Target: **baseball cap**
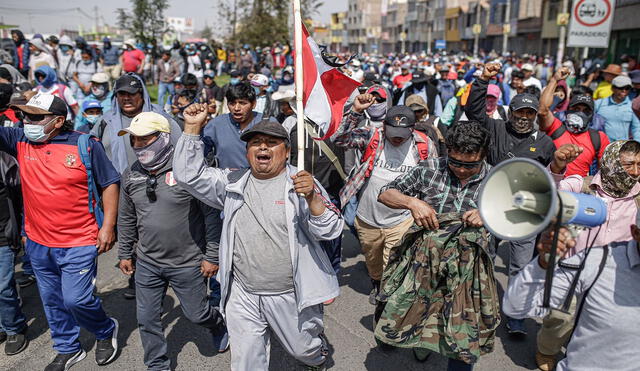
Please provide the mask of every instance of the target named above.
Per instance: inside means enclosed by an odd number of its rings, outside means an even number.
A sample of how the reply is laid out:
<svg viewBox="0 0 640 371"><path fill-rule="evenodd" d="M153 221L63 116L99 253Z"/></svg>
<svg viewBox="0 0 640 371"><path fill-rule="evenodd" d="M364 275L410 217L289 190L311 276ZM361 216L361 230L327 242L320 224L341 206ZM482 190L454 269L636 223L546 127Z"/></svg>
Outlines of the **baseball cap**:
<svg viewBox="0 0 640 371"><path fill-rule="evenodd" d="M241 76L241 75L240 71L236 70L231 70L233 71L230 71L229 75L231 76L229 77L236 78Z"/></svg>
<svg viewBox="0 0 640 371"><path fill-rule="evenodd" d="M124 45L128 45L132 47L133 48L137 47L135 46L136 43L134 39L128 39L124 41Z"/></svg>
<svg viewBox="0 0 640 371"><path fill-rule="evenodd" d="M410 68L410 64L406 63L404 64L402 64L401 69L404 69L409 70Z"/></svg>
<svg viewBox="0 0 640 371"><path fill-rule="evenodd" d="M499 98L501 94L500 88L496 85L494 84L490 84L488 85L487 94L488 96L492 96L496 98Z"/></svg>
<svg viewBox="0 0 640 371"><path fill-rule="evenodd" d="M288 90L277 91L272 94L272 100L277 101L287 101L289 102L294 100L296 96L295 95L295 91L291 89L286 89Z"/></svg>
<svg viewBox="0 0 640 371"><path fill-rule="evenodd" d="M529 108L533 109L537 112L539 108L539 100L535 95L524 93L515 96L512 100L510 104L510 110L515 111L525 108Z"/></svg>
<svg viewBox="0 0 640 371"><path fill-rule="evenodd" d="M425 101L420 95L414 94L406 98L405 103L405 105L414 111L427 110L428 110L428 107Z"/></svg>
<svg viewBox="0 0 640 371"><path fill-rule="evenodd" d="M114 91L116 93L120 91L124 91L133 94L142 91L143 87L141 81L136 77L132 75L127 74L122 76L116 81Z"/></svg>
<svg viewBox="0 0 640 371"><path fill-rule="evenodd" d="M594 103L593 99L590 95L584 94L578 94L572 96L568 105L568 107L572 107L579 104L583 104L587 105L593 112L594 107Z"/></svg>
<svg viewBox="0 0 640 371"><path fill-rule="evenodd" d="M133 118L129 127L118 132L119 137L128 133L135 136L146 136L158 132L170 133L170 125L168 120L161 114L154 112L141 112Z"/></svg>
<svg viewBox="0 0 640 371"><path fill-rule="evenodd" d="M628 73L628 74L633 84L640 84L640 70L635 70Z"/></svg>
<svg viewBox="0 0 640 371"><path fill-rule="evenodd" d="M524 64L521 68L521 70L525 70L532 71L534 70L533 65L529 63Z"/></svg>
<svg viewBox="0 0 640 371"><path fill-rule="evenodd" d="M384 123L390 126L401 128L409 128L415 126L415 122L416 120L414 112L409 107L405 106L394 106L389 109L385 118Z"/></svg>
<svg viewBox="0 0 640 371"><path fill-rule="evenodd" d="M210 70L205 70L203 74L203 76L207 77L211 77L211 78L215 77L215 73L214 71L209 69Z"/></svg>
<svg viewBox="0 0 640 371"><path fill-rule="evenodd" d="M251 85L254 86L260 87L261 86L267 86L269 81L269 80L266 75L260 74L255 74L252 78L250 82Z"/></svg>
<svg viewBox="0 0 640 371"><path fill-rule="evenodd" d="M240 138L243 141L247 142L254 136L258 134L263 134L274 137L289 140L289 136L287 130L279 122L266 120L262 120L254 126L248 130L243 133Z"/></svg>
<svg viewBox="0 0 640 371"><path fill-rule="evenodd" d="M88 110L89 109L97 108L102 109L101 103L96 100L91 99L89 100L85 100L82 105L82 111L84 112Z"/></svg>
<svg viewBox="0 0 640 371"><path fill-rule="evenodd" d="M98 73L93 74L90 81L92 82L99 83L99 84L106 83L109 81L109 77L106 73L102 72L98 72Z"/></svg>
<svg viewBox="0 0 640 371"><path fill-rule="evenodd" d="M52 94L39 93L34 96L24 105L13 105L11 107L22 111L29 114L41 114L46 115L67 116L67 105L62 99Z"/></svg>
<svg viewBox="0 0 640 371"><path fill-rule="evenodd" d="M619 75L612 80L612 84L613 86L618 88L631 87L632 83L631 79L627 76L621 75Z"/></svg>
<svg viewBox="0 0 640 371"><path fill-rule="evenodd" d="M387 93L385 89L380 85L374 85L367 89L367 93L371 94L374 93L375 93L379 94L381 98L386 99L388 98Z"/></svg>

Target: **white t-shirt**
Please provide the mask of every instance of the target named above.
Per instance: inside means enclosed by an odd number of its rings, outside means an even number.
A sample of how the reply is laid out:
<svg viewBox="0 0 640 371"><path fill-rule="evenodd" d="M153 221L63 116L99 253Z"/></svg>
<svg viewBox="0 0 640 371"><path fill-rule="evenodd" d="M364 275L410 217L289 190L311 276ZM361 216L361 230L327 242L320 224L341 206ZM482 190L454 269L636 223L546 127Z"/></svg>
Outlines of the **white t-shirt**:
<svg viewBox="0 0 640 371"><path fill-rule="evenodd" d="M187 62L188 66L187 72L192 74L198 78L202 78L203 77L203 73L202 64L200 59L198 55L194 55L192 56L188 56Z"/></svg>
<svg viewBox="0 0 640 371"><path fill-rule="evenodd" d="M394 180L399 176L404 174L417 165L419 161L419 155L415 148L415 140L411 138L398 147L385 140L383 152L375 163L371 175L365 184L360 194L360 199L357 211L357 216L366 223L374 227L385 228L389 228L398 225L407 219L411 214L409 210L395 209L390 208L378 202L378 196L382 187Z"/></svg>
<svg viewBox="0 0 640 371"><path fill-rule="evenodd" d="M34 81L35 79L34 74L36 70L40 67L47 65L51 67L52 69L57 70L57 65L53 56L45 52L41 52L39 55L31 54L29 64L29 80Z"/></svg>

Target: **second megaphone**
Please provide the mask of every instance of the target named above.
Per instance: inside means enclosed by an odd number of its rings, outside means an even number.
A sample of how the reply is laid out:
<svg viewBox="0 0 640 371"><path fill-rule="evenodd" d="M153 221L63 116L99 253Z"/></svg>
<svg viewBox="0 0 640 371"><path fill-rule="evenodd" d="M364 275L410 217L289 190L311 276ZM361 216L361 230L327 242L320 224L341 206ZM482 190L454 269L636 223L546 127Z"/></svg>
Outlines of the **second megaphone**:
<svg viewBox="0 0 640 371"><path fill-rule="evenodd" d="M521 240L530 238L542 232L560 212L560 223L569 224L591 227L601 225L606 219L607 208L603 200L597 197L585 194L561 191L557 191L554 180L545 168L533 160L522 158L518 158L503 162L493 168L485 180L480 190L479 201L479 211L485 227L495 236L504 240Z"/></svg>

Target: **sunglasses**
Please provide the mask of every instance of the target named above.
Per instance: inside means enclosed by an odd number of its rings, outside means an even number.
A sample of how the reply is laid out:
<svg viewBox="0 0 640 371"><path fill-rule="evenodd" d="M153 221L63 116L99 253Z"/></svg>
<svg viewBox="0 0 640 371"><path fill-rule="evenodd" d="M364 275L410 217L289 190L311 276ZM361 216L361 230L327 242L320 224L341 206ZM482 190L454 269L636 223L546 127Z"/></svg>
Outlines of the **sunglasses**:
<svg viewBox="0 0 640 371"><path fill-rule="evenodd" d="M26 119L30 122L34 123L37 122L43 121L45 119L46 115L42 114L32 114L26 113L22 111L16 110L16 116L19 120L23 121Z"/></svg>
<svg viewBox="0 0 640 371"><path fill-rule="evenodd" d="M629 86L624 86L626 87L613 87L619 90L629 91L633 88Z"/></svg>
<svg viewBox="0 0 640 371"><path fill-rule="evenodd" d="M151 202L155 202L157 200L157 196L156 195L155 190L157 186L157 178L152 176L148 176L146 180L146 192L147 196Z"/></svg>
<svg viewBox="0 0 640 371"><path fill-rule="evenodd" d="M460 161L450 157L448 157L447 160L449 165L453 166L453 167L469 169L473 169L478 167L481 166L484 161L484 160L477 161L473 162L466 162Z"/></svg>

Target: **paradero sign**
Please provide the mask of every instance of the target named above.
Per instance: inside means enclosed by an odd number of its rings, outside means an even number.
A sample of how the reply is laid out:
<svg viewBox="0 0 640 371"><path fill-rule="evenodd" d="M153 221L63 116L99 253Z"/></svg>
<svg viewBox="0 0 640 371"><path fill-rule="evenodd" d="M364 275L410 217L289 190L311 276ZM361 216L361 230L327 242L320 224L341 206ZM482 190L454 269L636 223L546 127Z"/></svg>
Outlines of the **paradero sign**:
<svg viewBox="0 0 640 371"><path fill-rule="evenodd" d="M611 15L612 11L611 3L607 0L593 1L595 0L579 0L574 10L574 16L576 21L587 27L593 27L602 24L608 20Z"/></svg>

